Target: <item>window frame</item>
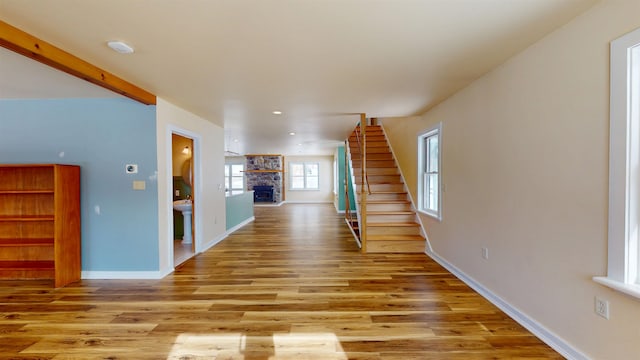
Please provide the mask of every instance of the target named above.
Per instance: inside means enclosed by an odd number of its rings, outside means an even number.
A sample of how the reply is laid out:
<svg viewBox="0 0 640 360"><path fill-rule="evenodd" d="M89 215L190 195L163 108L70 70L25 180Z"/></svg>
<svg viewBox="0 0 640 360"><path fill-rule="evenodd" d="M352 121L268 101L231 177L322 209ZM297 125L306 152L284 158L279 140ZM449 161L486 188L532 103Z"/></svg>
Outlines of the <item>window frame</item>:
<svg viewBox="0 0 640 360"><path fill-rule="evenodd" d="M228 196L240 194L246 192L246 178L244 174L245 164L243 163L237 163L225 163L225 194ZM243 173L242 176L242 189L233 188L233 178L237 178L241 176L233 176L233 165L241 165ZM226 170L227 166L229 169L229 176L226 175ZM226 188L227 180L229 183L229 189Z"/></svg>
<svg viewBox="0 0 640 360"><path fill-rule="evenodd" d="M610 77L610 133L609 166L609 203L607 275L594 277L594 281L634 297L640 298L639 248L638 243L640 235L636 229L640 226L640 156L640 28L611 42Z"/></svg>
<svg viewBox="0 0 640 360"><path fill-rule="evenodd" d="M441 222L442 218L442 133L442 122L428 129L418 136L418 174L417 185L418 211L434 218ZM427 172L429 157L427 153L428 149L426 145L426 140L437 135L438 142L437 149L438 153L437 162L437 170L435 173L437 176L437 207L435 210L424 206L426 197L425 181L425 177L429 175L433 175L433 172Z"/></svg>
<svg viewBox="0 0 640 360"><path fill-rule="evenodd" d="M320 191L320 162L307 162L293 161L289 163L289 178L288 176L289 183L289 187L288 187L290 191ZM317 184L317 188L309 188L307 184L307 180L308 176L306 170L308 165L316 165L318 174L315 176L318 179ZM294 165L303 165L303 180L304 188L293 188L293 178L296 177L296 178L301 176L293 176L294 173L292 169Z"/></svg>

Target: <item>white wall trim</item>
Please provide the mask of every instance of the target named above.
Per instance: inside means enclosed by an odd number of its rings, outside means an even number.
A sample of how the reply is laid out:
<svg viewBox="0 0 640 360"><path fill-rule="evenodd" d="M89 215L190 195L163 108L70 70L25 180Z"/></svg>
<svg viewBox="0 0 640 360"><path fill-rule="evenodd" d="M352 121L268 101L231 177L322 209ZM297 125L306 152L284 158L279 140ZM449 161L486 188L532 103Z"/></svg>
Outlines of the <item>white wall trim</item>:
<svg viewBox="0 0 640 360"><path fill-rule="evenodd" d="M434 252L427 252L426 254L454 275L497 307L511 317L517 322L535 335L563 356L571 360L589 360L589 358L557 335L539 323L529 316L486 288L480 283L438 255Z"/></svg>
<svg viewBox="0 0 640 360"><path fill-rule="evenodd" d="M168 191L168 199L173 199L173 175L171 171L172 167L172 134L176 134L193 140L193 155L194 177L193 196L194 202L193 206L195 210L194 215L194 222L193 226L194 230L194 245L196 254L202 252L202 214L198 209L200 206L200 201L202 189L202 175L201 148L202 138L199 133L182 128L175 124L167 124L165 136L166 144L165 164L167 171L167 176L165 180ZM167 233L169 238L166 242L167 250L167 262L172 269L175 266L173 248L173 207L169 203L166 208L167 213L167 217L170 221L166 225L168 229Z"/></svg>
<svg viewBox="0 0 640 360"><path fill-rule="evenodd" d="M170 269L163 271L81 271L81 279L102 279L107 280L132 279L159 279L163 278L174 271L174 269Z"/></svg>
<svg viewBox="0 0 640 360"><path fill-rule="evenodd" d="M331 204L334 202L332 201L319 201L321 200L316 201L310 200L312 201L291 201L287 200L282 203L289 204Z"/></svg>
<svg viewBox="0 0 640 360"><path fill-rule="evenodd" d="M637 199L640 192L640 176L636 170L640 164L638 149L640 142L640 127L639 112L632 99L638 96L637 69L632 62L639 57L640 28L611 42L610 49L610 111L609 188L607 272L606 277L595 277L594 280L601 284L626 293L623 289L636 288L631 295L637 297L638 269L638 237L637 230L640 211Z"/></svg>
<svg viewBox="0 0 640 360"><path fill-rule="evenodd" d="M201 251L196 252L196 254L199 254L204 252L208 250L223 240L228 236L228 233L225 232L225 233L202 245Z"/></svg>
<svg viewBox="0 0 640 360"><path fill-rule="evenodd" d="M226 231L226 235L229 235L243 227L248 224L254 221L255 221L255 216L250 216L252 217L248 218L242 222L231 228Z"/></svg>
<svg viewBox="0 0 640 360"><path fill-rule="evenodd" d="M277 207L282 206L285 202L274 203L258 202L259 203L254 203L254 207Z"/></svg>

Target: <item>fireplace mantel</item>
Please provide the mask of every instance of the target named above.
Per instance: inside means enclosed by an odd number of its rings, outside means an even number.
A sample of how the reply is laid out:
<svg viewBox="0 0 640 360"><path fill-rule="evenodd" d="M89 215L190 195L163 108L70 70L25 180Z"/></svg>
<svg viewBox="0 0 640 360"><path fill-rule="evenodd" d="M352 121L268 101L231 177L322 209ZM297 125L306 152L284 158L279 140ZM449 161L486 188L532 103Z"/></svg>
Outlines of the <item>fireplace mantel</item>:
<svg viewBox="0 0 640 360"><path fill-rule="evenodd" d="M284 172L284 170L271 169L267 170L247 170L243 172L252 173L259 173L276 172Z"/></svg>

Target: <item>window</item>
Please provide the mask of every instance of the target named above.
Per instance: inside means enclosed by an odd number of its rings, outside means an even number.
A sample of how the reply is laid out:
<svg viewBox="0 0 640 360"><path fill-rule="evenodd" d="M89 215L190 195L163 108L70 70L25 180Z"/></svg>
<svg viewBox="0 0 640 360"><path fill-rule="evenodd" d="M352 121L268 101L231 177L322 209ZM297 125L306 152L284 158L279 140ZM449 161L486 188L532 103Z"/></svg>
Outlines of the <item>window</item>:
<svg viewBox="0 0 640 360"><path fill-rule="evenodd" d="M242 193L244 192L244 177L243 173L244 169L244 164L225 164L225 194L230 195Z"/></svg>
<svg viewBox="0 0 640 360"><path fill-rule="evenodd" d="M640 299L639 241L640 211L640 130L640 29L639 29L611 42L610 127L609 190L608 257L607 277L594 277L595 281Z"/></svg>
<svg viewBox="0 0 640 360"><path fill-rule="evenodd" d="M289 164L290 182L290 190L319 190L319 163L292 163Z"/></svg>
<svg viewBox="0 0 640 360"><path fill-rule="evenodd" d="M441 218L441 191L440 166L441 143L440 139L441 127L441 123L438 126L429 130L418 137L418 163L419 174L418 185L418 194L419 210L440 220Z"/></svg>

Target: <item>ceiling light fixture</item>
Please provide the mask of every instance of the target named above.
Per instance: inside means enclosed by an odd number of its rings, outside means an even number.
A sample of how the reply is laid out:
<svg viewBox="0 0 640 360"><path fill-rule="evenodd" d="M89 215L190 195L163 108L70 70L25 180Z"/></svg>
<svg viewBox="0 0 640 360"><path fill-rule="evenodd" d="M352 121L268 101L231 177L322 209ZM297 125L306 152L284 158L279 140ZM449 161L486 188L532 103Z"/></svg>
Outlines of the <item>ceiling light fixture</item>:
<svg viewBox="0 0 640 360"><path fill-rule="evenodd" d="M294 132L289 132L289 135L293 136L297 133Z"/></svg>
<svg viewBox="0 0 640 360"><path fill-rule="evenodd" d="M185 146L182 151L183 154L189 154L190 150L189 151L189 146Z"/></svg>
<svg viewBox="0 0 640 360"><path fill-rule="evenodd" d="M275 110L271 112L275 115L281 115L282 113L282 111L276 110Z"/></svg>
<svg viewBox="0 0 640 360"><path fill-rule="evenodd" d="M130 54L134 52L134 49L129 45L121 41L110 41L106 43L110 48L119 53L124 54Z"/></svg>

